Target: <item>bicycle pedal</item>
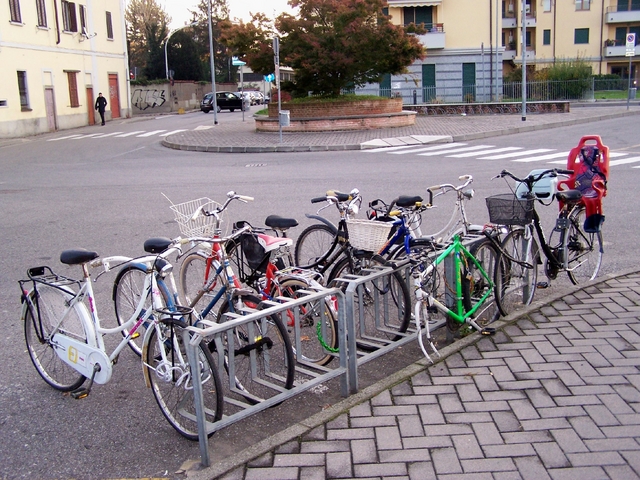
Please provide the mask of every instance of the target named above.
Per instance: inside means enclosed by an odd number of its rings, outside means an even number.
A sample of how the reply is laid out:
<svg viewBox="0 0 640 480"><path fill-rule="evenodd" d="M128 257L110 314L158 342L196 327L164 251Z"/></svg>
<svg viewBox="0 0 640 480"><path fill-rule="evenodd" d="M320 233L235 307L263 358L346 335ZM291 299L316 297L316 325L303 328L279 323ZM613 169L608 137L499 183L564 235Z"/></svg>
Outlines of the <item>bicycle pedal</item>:
<svg viewBox="0 0 640 480"><path fill-rule="evenodd" d="M85 398L89 395L90 391L86 388L81 387L71 392L70 395L75 399L81 399Z"/></svg>
<svg viewBox="0 0 640 480"><path fill-rule="evenodd" d="M481 330L481 334L484 335L493 335L496 333L496 329L492 327L486 327Z"/></svg>
<svg viewBox="0 0 640 480"><path fill-rule="evenodd" d="M547 282L541 281L543 282L538 282L536 285L537 288L541 289L545 289L549 287L550 286L549 282Z"/></svg>

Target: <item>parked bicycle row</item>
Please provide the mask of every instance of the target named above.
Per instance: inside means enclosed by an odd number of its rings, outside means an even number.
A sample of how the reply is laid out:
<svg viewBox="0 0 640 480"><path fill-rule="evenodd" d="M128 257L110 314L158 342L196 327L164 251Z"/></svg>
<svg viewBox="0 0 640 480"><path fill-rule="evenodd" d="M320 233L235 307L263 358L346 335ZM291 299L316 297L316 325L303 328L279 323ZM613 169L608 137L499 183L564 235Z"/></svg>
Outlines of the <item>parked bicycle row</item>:
<svg viewBox="0 0 640 480"><path fill-rule="evenodd" d="M250 202L253 198L230 192L222 204L203 198L171 206L182 236L175 239L153 238L144 243L145 256L134 258L118 256L100 258L96 252L72 249L61 253L60 262L82 268L81 281L56 274L49 267L30 268L27 279L20 282L27 349L37 371L49 385L78 399L88 396L94 383L107 383L120 354L127 344L142 360L143 375L168 423L188 439L199 438L193 394L193 381L203 384L206 421L214 424L231 410L261 402L296 385L298 372L327 370L339 353L336 296L327 295L251 322L236 322L233 327L198 344L197 373L189 366L183 334L190 325L208 326L227 322L330 286L346 288L350 281L387 267L389 274L365 280L358 290L352 318L358 348L366 352L394 342L415 330L425 356L438 352L430 330L443 323L454 338L464 324L485 334L493 333L489 323L533 301L540 264L551 281L563 270L575 284L597 276L603 256L601 199L606 193L609 155L599 137L587 136L570 152L567 169L537 170L522 178L504 170L495 177L515 180L507 194L487 198L490 223L471 224L466 217L465 202L473 196L471 175L460 176L461 185L443 184L427 188L427 197L402 195L390 201L371 200L366 219L357 218L363 199L357 188L348 193L331 191L310 201L323 205L310 219L316 222L302 231L295 244L286 232L299 223L294 219L270 215L262 229L237 220L230 234L222 236L223 215L233 201ZM102 327L92 286L90 268L102 268L96 279L110 270L119 270L112 289L117 328ZM424 218L440 196L455 191L456 200L449 223L431 234L422 233ZM560 208L555 226L546 238L535 205L550 205L556 199ZM108 352L102 336L120 333L123 338L112 352ZM338 222L330 221L320 213L331 206L338 210ZM173 264L179 264L178 281L174 279Z"/></svg>

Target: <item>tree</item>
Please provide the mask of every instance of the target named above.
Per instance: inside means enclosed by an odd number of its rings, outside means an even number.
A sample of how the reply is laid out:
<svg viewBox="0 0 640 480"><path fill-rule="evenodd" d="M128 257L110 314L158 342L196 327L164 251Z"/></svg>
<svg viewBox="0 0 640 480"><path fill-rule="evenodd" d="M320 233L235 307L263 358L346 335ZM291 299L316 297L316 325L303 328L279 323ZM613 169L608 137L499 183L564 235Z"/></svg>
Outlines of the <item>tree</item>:
<svg viewBox="0 0 640 480"><path fill-rule="evenodd" d="M147 46L148 50L146 63L143 69L143 76L149 79L154 79L165 78L166 73L165 69L164 52L164 41L167 35L167 30L166 26L155 24L148 24L146 28Z"/></svg>
<svg viewBox="0 0 640 480"><path fill-rule="evenodd" d="M174 70L174 80L188 80L199 81L207 79L207 71L199 53L199 46L193 39L191 29L185 29L177 32L170 37L167 50L167 57L169 68Z"/></svg>
<svg viewBox="0 0 640 480"><path fill-rule="evenodd" d="M130 0L125 13L129 62L130 69L137 67L139 71L156 71L155 67L149 69L147 65L150 58L158 55L157 49L162 47L162 41L168 36L168 25L171 19L164 9L154 0ZM164 78L164 67L160 76L151 78ZM152 44L154 50L150 49ZM151 31L152 38L149 37Z"/></svg>
<svg viewBox="0 0 640 480"><path fill-rule="evenodd" d="M317 95L337 96L343 88L378 82L383 74L400 74L417 59L424 59L424 48L415 36L407 34L403 26L393 25L382 10L387 3L383 0L289 0L289 6L299 9L299 16L295 17L285 13L281 14L272 26L264 14L255 14L250 24L225 22L223 26L222 40L236 53L245 60L254 72L267 74L273 71L273 58L272 43L269 37L276 33L280 36L280 64L294 68L295 80L283 87L297 96L305 96L310 92Z"/></svg>

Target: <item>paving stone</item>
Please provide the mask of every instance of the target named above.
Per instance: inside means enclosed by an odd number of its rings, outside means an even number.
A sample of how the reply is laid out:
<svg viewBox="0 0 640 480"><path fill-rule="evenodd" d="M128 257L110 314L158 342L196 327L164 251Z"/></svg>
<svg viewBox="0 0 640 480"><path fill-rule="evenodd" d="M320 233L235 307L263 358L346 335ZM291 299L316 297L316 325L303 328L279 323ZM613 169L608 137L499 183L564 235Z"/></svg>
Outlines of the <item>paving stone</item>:
<svg viewBox="0 0 640 480"><path fill-rule="evenodd" d="M375 427L375 434L376 442L378 450L397 449L402 449L402 442L399 429L396 425L392 427Z"/></svg>
<svg viewBox="0 0 640 480"><path fill-rule="evenodd" d="M427 462L431 460L430 454L428 449L409 449L405 450L399 449L401 450L381 450L379 453L379 461L382 463L393 463L402 462L406 463L417 462Z"/></svg>
<svg viewBox="0 0 640 480"><path fill-rule="evenodd" d="M572 393L564 384L561 380L557 379L549 379L547 380L541 380L540 382L550 396L554 397L563 396L570 396ZM575 392L574 395L578 395Z"/></svg>
<svg viewBox="0 0 640 480"><path fill-rule="evenodd" d="M347 440L369 438L374 438L374 428L352 428L350 429L328 430L327 433L327 440Z"/></svg>
<svg viewBox="0 0 640 480"><path fill-rule="evenodd" d="M352 440L351 443L352 460L354 464L361 463L374 463L378 461L378 458L376 444L374 439L363 439L361 440Z"/></svg>
<svg viewBox="0 0 640 480"><path fill-rule="evenodd" d="M537 411L532 404L528 399L524 399L520 400L512 400L508 402L513 412L519 421L520 420L534 419L541 418Z"/></svg>
<svg viewBox="0 0 640 480"><path fill-rule="evenodd" d="M385 416L408 415L415 415L419 412L415 405L405 405L397 406L394 405L390 406L373 406L373 416Z"/></svg>
<svg viewBox="0 0 640 480"><path fill-rule="evenodd" d="M509 391L497 391L483 392L482 396L485 401L509 401L527 399L526 392L521 390L511 390Z"/></svg>
<svg viewBox="0 0 640 480"><path fill-rule="evenodd" d="M413 390L411 385L410 382L406 381L392 387L391 392L392 396L407 395L411 395L413 394Z"/></svg>
<svg viewBox="0 0 640 480"><path fill-rule="evenodd" d="M565 386L585 385L585 383L581 376L573 370L560 370L556 372L559 379L563 382ZM576 363L572 362L572 365Z"/></svg>
<svg viewBox="0 0 640 480"><path fill-rule="evenodd" d="M322 453L344 451L349 451L350 447L350 444L348 440L339 440L335 441L307 441L301 443L300 453L304 454L307 453Z"/></svg>
<svg viewBox="0 0 640 480"><path fill-rule="evenodd" d="M457 393L461 402L480 401L483 399L475 384L463 384L461 385L457 385L456 388ZM451 413L450 411L446 413Z"/></svg>
<svg viewBox="0 0 640 480"><path fill-rule="evenodd" d="M398 424L400 431L400 433L403 438L408 437L419 437L424 436L424 429L420 418L418 415L412 416L402 416L398 417Z"/></svg>
<svg viewBox="0 0 640 480"><path fill-rule="evenodd" d="M423 424L427 425L441 424L445 424L445 419L443 414L438 403L434 405L419 405L418 410Z"/></svg>
<svg viewBox="0 0 640 480"><path fill-rule="evenodd" d="M576 432L582 439L595 439L604 438L604 435L600 429L593 421L591 417L585 416L577 417L569 418L569 421Z"/></svg>
<svg viewBox="0 0 640 480"><path fill-rule="evenodd" d="M473 435L454 435L452 438L458 458L461 459L484 458L483 450L480 447L475 436Z"/></svg>
<svg viewBox="0 0 640 480"><path fill-rule="evenodd" d="M323 466L321 467L302 467L300 470L300 478L307 480L325 480L326 478L325 471L325 467Z"/></svg>
<svg viewBox="0 0 640 480"><path fill-rule="evenodd" d="M393 426L397 425L396 417L392 416L376 416L374 417L357 417L351 419L351 427L354 428L372 427L389 426Z"/></svg>
<svg viewBox="0 0 640 480"><path fill-rule="evenodd" d="M527 372L531 371L531 369L527 362L521 357L514 357L510 358L505 358L505 362L509 368L513 372Z"/></svg>
<svg viewBox="0 0 640 480"><path fill-rule="evenodd" d="M492 416L495 424L498 429L501 433L508 432L521 431L522 427L520 422L511 410L507 411L496 411L492 412Z"/></svg>
<svg viewBox="0 0 640 480"><path fill-rule="evenodd" d="M513 459L523 480L551 480L551 478L548 474L544 466L538 457L521 457Z"/></svg>
<svg viewBox="0 0 640 480"><path fill-rule="evenodd" d="M544 443L534 443L533 447L546 468L557 468L570 466L569 461L565 454L556 442L546 442Z"/></svg>
<svg viewBox="0 0 640 480"><path fill-rule="evenodd" d="M640 402L640 375L636 375L632 376L627 375L627 379L632 382L635 386L615 386L614 389L621 398L626 402Z"/></svg>
<svg viewBox="0 0 640 480"><path fill-rule="evenodd" d="M326 424L326 428L329 429L337 429L348 428L349 426L348 416L345 412L345 414L340 415Z"/></svg>
<svg viewBox="0 0 640 480"><path fill-rule="evenodd" d="M587 466L592 466L617 465L624 464L625 462L621 455L616 452L609 451L609 452L569 453L567 453L567 457L574 467Z"/></svg>
<svg viewBox="0 0 640 480"><path fill-rule="evenodd" d="M405 449L411 449L416 448L425 449L449 447L453 445L450 435L432 436L416 437L409 437L403 438L403 445Z"/></svg>
<svg viewBox="0 0 640 480"><path fill-rule="evenodd" d="M289 467L285 468L248 468L245 475L245 480L298 480L299 474L299 469L296 467Z"/></svg>
<svg viewBox="0 0 640 480"><path fill-rule="evenodd" d="M322 453L308 453L304 454L275 454L273 466L276 467L287 467L296 466L300 467L304 466L323 465L325 464L325 455Z"/></svg>
<svg viewBox="0 0 640 480"><path fill-rule="evenodd" d="M431 462L414 462L408 465L408 472L410 480L437 480L435 471Z"/></svg>
<svg viewBox="0 0 640 480"><path fill-rule="evenodd" d="M532 431L530 432L506 432L502 434L505 443L509 444L514 443L538 443L542 442L553 441L552 437L548 431Z"/></svg>
<svg viewBox="0 0 640 480"><path fill-rule="evenodd" d="M276 454L285 453L299 453L300 449L300 445L298 441L297 440L293 440L293 441L288 442L278 447L275 452Z"/></svg>
<svg viewBox="0 0 640 480"><path fill-rule="evenodd" d="M353 475L352 471L351 454L348 452L335 452L326 454L326 466L327 478L351 478Z"/></svg>
<svg viewBox="0 0 640 480"><path fill-rule="evenodd" d="M530 443L518 443L517 444L495 445L487 445L482 448L486 457L490 458L507 457L511 458L523 456L531 456L536 454L536 452Z"/></svg>
<svg viewBox="0 0 640 480"><path fill-rule="evenodd" d="M373 464L360 464L354 465L355 478L368 477L373 477L378 478L386 476L392 476L407 475L407 467L405 463L377 463Z"/></svg>
<svg viewBox="0 0 640 480"><path fill-rule="evenodd" d="M273 464L274 452L268 452L246 463L248 467L261 467L272 466Z"/></svg>
<svg viewBox="0 0 640 480"><path fill-rule="evenodd" d="M385 390L376 396L371 399L371 406L389 406L393 404L391 395L389 390Z"/></svg>
<svg viewBox="0 0 640 480"><path fill-rule="evenodd" d="M605 405L587 405L583 407L597 426L613 426L621 424L617 419Z"/></svg>
<svg viewBox="0 0 640 480"><path fill-rule="evenodd" d="M497 391L501 389L497 384L493 376L489 375L477 375L479 376L474 376L473 380L476 386L480 392L493 391Z"/></svg>
<svg viewBox="0 0 640 480"><path fill-rule="evenodd" d="M640 479L640 475L635 472L627 465L608 465L603 467L611 480L633 480Z"/></svg>
<svg viewBox="0 0 640 480"><path fill-rule="evenodd" d="M461 400L457 394L453 395L443 395L439 396L439 401L441 409L444 414L451 413L460 413L465 411L465 409L461 401ZM480 397L479 392L477 397ZM476 386L470 385L468 385L474 387Z"/></svg>
<svg viewBox="0 0 640 480"><path fill-rule="evenodd" d="M549 470L549 473L554 480L573 480L577 479L584 480L600 480L607 477L605 471L600 467L586 467L576 468L573 467L569 468L562 468Z"/></svg>
<svg viewBox="0 0 640 480"><path fill-rule="evenodd" d="M349 412L349 416L352 417L371 416L372 414L371 410L371 406L369 402L364 402L351 408Z"/></svg>
<svg viewBox="0 0 640 480"><path fill-rule="evenodd" d="M587 415L583 407L579 406L558 406L560 407L539 408L538 412L541 418L551 418L568 417L585 416Z"/></svg>
<svg viewBox="0 0 640 480"><path fill-rule="evenodd" d="M495 424L491 423L473 423L472 427L480 445L503 444L504 442L502 437Z"/></svg>
<svg viewBox="0 0 640 480"><path fill-rule="evenodd" d="M462 473L462 467L456 453L455 449L451 448L438 448L440 449L435 449L431 452L434 468L438 476L445 474Z"/></svg>
<svg viewBox="0 0 640 480"><path fill-rule="evenodd" d="M551 430L552 435L564 453L582 453L588 451L586 446L573 429L566 429Z"/></svg>
<svg viewBox="0 0 640 480"><path fill-rule="evenodd" d="M473 473L480 472L490 472L514 470L516 469L514 462L511 458L484 458L486 459L481 459L459 460L465 472Z"/></svg>
<svg viewBox="0 0 640 480"><path fill-rule="evenodd" d="M320 425L305 434L302 438L303 441L320 440L325 440L326 438L325 425Z"/></svg>

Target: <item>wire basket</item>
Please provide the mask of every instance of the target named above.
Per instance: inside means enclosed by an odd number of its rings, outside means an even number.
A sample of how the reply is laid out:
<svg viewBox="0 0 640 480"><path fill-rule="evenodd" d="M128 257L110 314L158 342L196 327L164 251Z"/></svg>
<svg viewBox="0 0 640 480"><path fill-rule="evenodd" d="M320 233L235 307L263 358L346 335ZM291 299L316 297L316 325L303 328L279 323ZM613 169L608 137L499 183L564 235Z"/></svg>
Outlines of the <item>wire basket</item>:
<svg viewBox="0 0 640 480"><path fill-rule="evenodd" d="M519 199L513 194L499 194L486 198L486 204L488 209L490 221L493 223L503 225L518 225L523 226L528 224L533 220L534 203L534 199Z"/></svg>
<svg viewBox="0 0 640 480"><path fill-rule="evenodd" d="M221 206L220 204L206 197L204 197L179 204L173 204L169 207L173 210L175 219L179 226L181 234L186 237L190 237L213 236L216 219L214 216L208 216L200 215L194 219L192 218L197 209L203 206L205 211L211 211Z"/></svg>
<svg viewBox="0 0 640 480"><path fill-rule="evenodd" d="M373 252L377 252L385 245L392 227L392 223L372 220L352 219L348 219L347 222L349 238L349 242L354 248Z"/></svg>

